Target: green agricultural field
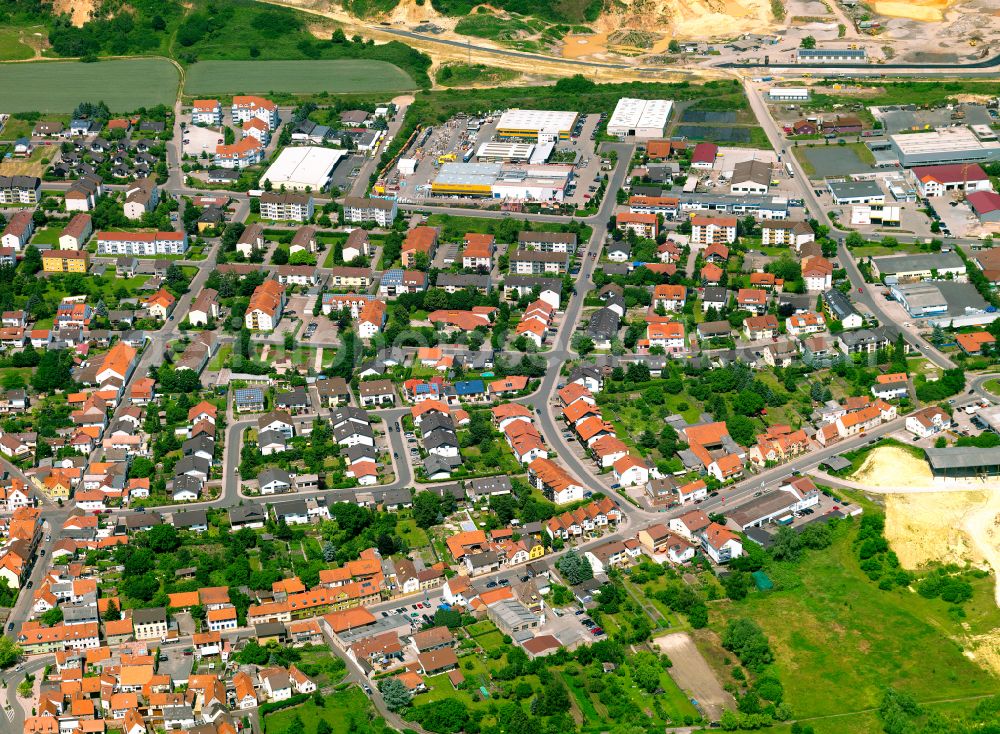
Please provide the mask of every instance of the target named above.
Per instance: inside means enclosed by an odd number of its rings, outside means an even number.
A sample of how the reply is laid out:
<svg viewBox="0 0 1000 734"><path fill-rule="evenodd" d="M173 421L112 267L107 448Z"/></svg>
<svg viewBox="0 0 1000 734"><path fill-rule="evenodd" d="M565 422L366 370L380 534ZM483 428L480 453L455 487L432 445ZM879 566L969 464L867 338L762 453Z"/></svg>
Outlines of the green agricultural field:
<svg viewBox="0 0 1000 734"><path fill-rule="evenodd" d="M127 112L139 108L171 103L175 100L179 76L172 63L164 59L124 59L103 61L98 63L64 62L34 62L3 65L0 69L0 96L5 112L70 112L82 101L105 101L114 112Z"/></svg>
<svg viewBox="0 0 1000 734"><path fill-rule="evenodd" d="M21 30L15 27L0 27L0 60L7 61L29 59L35 54L32 48L20 40Z"/></svg>
<svg viewBox="0 0 1000 734"><path fill-rule="evenodd" d="M965 698L970 709L975 703L973 697L1000 693L1000 680L968 658L962 650L975 650L974 637L991 633L1000 623L1000 614L993 600L993 577L972 580L974 596L965 606L966 619L958 620L949 615L948 606L940 600L930 600L909 590L881 591L860 569L853 543L858 525L844 522L835 529L833 545L821 551L809 552L797 564L777 564L767 569L777 588L767 593L752 593L746 600L728 605L717 623L739 616L755 620L767 635L776 657L774 668L784 686L786 702L796 719L811 724L810 717L833 717L877 707L887 685L911 694L921 703ZM859 718L858 726L846 726L838 731L870 731ZM820 689L832 695L815 695Z"/></svg>
<svg viewBox="0 0 1000 734"><path fill-rule="evenodd" d="M300 61L203 61L191 67L188 72L184 92L189 95L250 93L267 93L272 90L293 94L309 94L321 92L338 93L364 92L369 93L408 91L417 88L413 79L397 66L384 61L366 60L304 60Z"/></svg>

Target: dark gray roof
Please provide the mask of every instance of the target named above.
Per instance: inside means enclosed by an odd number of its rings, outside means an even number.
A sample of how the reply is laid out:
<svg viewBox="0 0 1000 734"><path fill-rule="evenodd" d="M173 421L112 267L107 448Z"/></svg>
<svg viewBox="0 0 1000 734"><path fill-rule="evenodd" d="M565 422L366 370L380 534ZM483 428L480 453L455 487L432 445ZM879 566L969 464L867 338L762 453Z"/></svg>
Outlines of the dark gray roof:
<svg viewBox="0 0 1000 734"><path fill-rule="evenodd" d="M456 273L442 273L438 275L436 282L437 287L471 288L480 289L489 289L490 285L490 277L486 274Z"/></svg>
<svg viewBox="0 0 1000 734"><path fill-rule="evenodd" d="M422 440L424 445L428 450L444 446L450 446L458 447L459 444L455 432L442 428L438 428L425 435Z"/></svg>
<svg viewBox="0 0 1000 734"><path fill-rule="evenodd" d="M133 610L132 615L133 624L148 624L160 622L165 622L167 618L166 609L161 607L156 608L142 609L137 609Z"/></svg>
<svg viewBox="0 0 1000 734"><path fill-rule="evenodd" d="M240 524L258 521L262 522L266 520L266 514L260 506L255 504L248 504L248 505L229 507L229 514L230 522L234 524Z"/></svg>
<svg viewBox="0 0 1000 734"><path fill-rule="evenodd" d="M929 448L925 449L928 461L934 470L969 469L988 467L1000 468L1000 447L988 448L962 447L950 447L948 448Z"/></svg>
<svg viewBox="0 0 1000 734"><path fill-rule="evenodd" d="M846 294L836 289L830 289L823 294L823 299L831 313L837 320L842 320L847 317L858 313Z"/></svg>
<svg viewBox="0 0 1000 734"><path fill-rule="evenodd" d="M614 311L608 308L601 308L594 312L591 317L587 328L588 334L597 339L605 340L609 340L616 335L620 324L620 316Z"/></svg>
<svg viewBox="0 0 1000 734"><path fill-rule="evenodd" d="M174 513L172 519L172 524L178 528L186 528L207 525L207 512L202 509L193 509Z"/></svg>
<svg viewBox="0 0 1000 734"><path fill-rule="evenodd" d="M457 465L452 459L435 454L429 454L424 460L423 465L425 470L428 475L433 475L440 471L445 471L450 472L457 466L461 465L461 460L457 459Z"/></svg>
<svg viewBox="0 0 1000 734"><path fill-rule="evenodd" d="M270 468L265 470L258 475L258 481L259 485L267 484L273 481L278 481L286 484L291 485L291 477L288 472L278 468Z"/></svg>
<svg viewBox="0 0 1000 734"><path fill-rule="evenodd" d="M308 510L305 499L298 498L271 504L277 518L292 515L307 515Z"/></svg>
<svg viewBox="0 0 1000 734"><path fill-rule="evenodd" d="M710 302L715 303L719 302L723 303L727 303L729 298L729 292L726 288L713 286L705 287L702 297L703 302Z"/></svg>

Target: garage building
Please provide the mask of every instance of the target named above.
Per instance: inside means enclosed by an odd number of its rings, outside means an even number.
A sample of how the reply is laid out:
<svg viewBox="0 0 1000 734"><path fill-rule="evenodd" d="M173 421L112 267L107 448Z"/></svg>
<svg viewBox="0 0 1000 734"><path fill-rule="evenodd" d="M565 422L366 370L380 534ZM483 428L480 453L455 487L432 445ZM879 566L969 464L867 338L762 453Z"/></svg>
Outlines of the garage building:
<svg viewBox="0 0 1000 734"><path fill-rule="evenodd" d="M943 480L954 479L963 480L969 478L993 476L1000 476L1000 447L988 448L960 447L951 447L947 448L930 448L924 449L934 478Z"/></svg>

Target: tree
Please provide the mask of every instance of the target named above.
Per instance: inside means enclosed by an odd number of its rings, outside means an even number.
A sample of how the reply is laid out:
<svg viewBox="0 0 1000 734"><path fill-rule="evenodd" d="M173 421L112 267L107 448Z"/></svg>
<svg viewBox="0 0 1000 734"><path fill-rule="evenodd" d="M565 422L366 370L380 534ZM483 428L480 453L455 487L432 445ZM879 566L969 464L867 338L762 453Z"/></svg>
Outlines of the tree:
<svg viewBox="0 0 1000 734"><path fill-rule="evenodd" d="M595 344L592 338L580 333L578 333L573 336L571 345L573 350L583 357L590 353L595 349Z"/></svg>
<svg viewBox="0 0 1000 734"><path fill-rule="evenodd" d="M180 546L181 541L176 528L172 525L164 523L153 527L144 533L142 537L145 542L152 551L158 555L175 552Z"/></svg>
<svg viewBox="0 0 1000 734"><path fill-rule="evenodd" d="M19 646L15 644L11 638L5 636L0 638L0 668L7 669L16 662L20 656L22 652Z"/></svg>
<svg viewBox="0 0 1000 734"><path fill-rule="evenodd" d="M750 416L758 414L765 406L764 398L757 392L749 390L743 390L737 394L733 401L733 410L745 416Z"/></svg>
<svg viewBox="0 0 1000 734"><path fill-rule="evenodd" d="M755 441L757 429L753 421L748 417L741 415L735 415L727 421L727 426L731 437L739 444L743 446L747 446L752 445Z"/></svg>
<svg viewBox="0 0 1000 734"><path fill-rule="evenodd" d="M557 561L556 566L561 576L571 585L576 585L593 578L593 570L588 560L574 551L569 551Z"/></svg>
<svg viewBox="0 0 1000 734"><path fill-rule="evenodd" d="M114 599L110 599L104 616L104 621L117 621L121 619L121 613L117 601Z"/></svg>
<svg viewBox="0 0 1000 734"><path fill-rule="evenodd" d="M777 560L784 560L793 561L797 560L801 552L801 542L798 532L787 526L780 526L777 531L774 537L774 542L771 549L772 556Z"/></svg>
<svg viewBox="0 0 1000 734"><path fill-rule="evenodd" d="M22 271L27 275L33 275L42 270L43 264L40 252L35 245L29 245L25 251L22 263Z"/></svg>
<svg viewBox="0 0 1000 734"><path fill-rule="evenodd" d="M723 647L736 655L744 666L753 672L760 672L775 659L767 639L760 627L754 621L744 618L731 619L723 636L722 643Z"/></svg>
<svg viewBox="0 0 1000 734"><path fill-rule="evenodd" d="M398 678L391 677L385 679L380 683L379 688L386 705L390 711L396 712L405 708L409 705L411 696L409 690Z"/></svg>
<svg viewBox="0 0 1000 734"><path fill-rule="evenodd" d="M49 609L40 616L40 621L47 626L52 626L63 621L63 611L59 606Z"/></svg>
<svg viewBox="0 0 1000 734"><path fill-rule="evenodd" d="M431 491L424 491L416 494L413 501L413 517L417 525L425 530L438 523L440 515L440 499L438 495Z"/></svg>
<svg viewBox="0 0 1000 734"><path fill-rule="evenodd" d="M804 49L816 49L816 39L812 36L805 36L801 41L800 47Z"/></svg>
<svg viewBox="0 0 1000 734"><path fill-rule="evenodd" d="M539 715L550 716L561 713L568 712L570 708L570 701L568 693L559 676L551 675L542 692L537 699L536 710Z"/></svg>
<svg viewBox="0 0 1000 734"><path fill-rule="evenodd" d="M48 392L59 389L63 389L72 384L72 380L70 368L72 361L66 350L58 350L44 352L39 360L38 366L32 378L32 385L40 392Z"/></svg>

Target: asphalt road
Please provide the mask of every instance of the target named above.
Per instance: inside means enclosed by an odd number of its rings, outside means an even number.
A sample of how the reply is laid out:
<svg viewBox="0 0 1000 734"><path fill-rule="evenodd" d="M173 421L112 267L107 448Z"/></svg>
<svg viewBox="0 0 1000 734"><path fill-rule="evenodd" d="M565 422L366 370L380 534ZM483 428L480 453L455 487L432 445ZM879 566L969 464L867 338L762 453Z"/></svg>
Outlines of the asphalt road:
<svg viewBox="0 0 1000 734"><path fill-rule="evenodd" d="M838 247L838 259L842 267L846 269L851 286L851 296L853 300L864 304L883 325L894 324L911 348L923 354L939 368L954 368L954 363L931 345L906 329L903 325L886 312L868 287L851 253L843 242L848 233L831 225L830 234L832 238L839 238L841 243ZM749 82L745 82L745 91L752 109L775 151L783 151L785 143L778 126L771 116L759 90ZM827 225L829 220L802 166L794 155L788 153L782 155L783 160L791 165L799 182L806 210L811 217Z"/></svg>

